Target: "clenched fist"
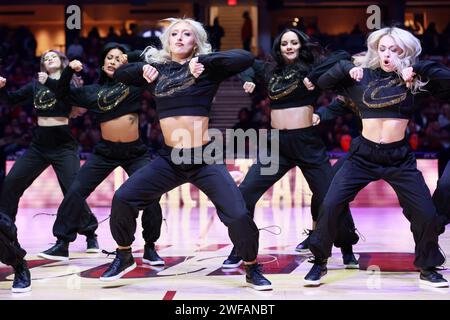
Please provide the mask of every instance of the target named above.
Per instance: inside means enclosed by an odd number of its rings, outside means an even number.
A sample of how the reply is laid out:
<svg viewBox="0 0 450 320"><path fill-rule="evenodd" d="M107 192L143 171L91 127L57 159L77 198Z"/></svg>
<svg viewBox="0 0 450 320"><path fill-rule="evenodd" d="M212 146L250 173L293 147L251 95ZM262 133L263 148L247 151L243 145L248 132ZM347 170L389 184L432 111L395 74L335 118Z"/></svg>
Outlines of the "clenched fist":
<svg viewBox="0 0 450 320"><path fill-rule="evenodd" d="M121 64L127 64L128 62L128 58L127 54L123 54L119 56L119 60Z"/></svg>
<svg viewBox="0 0 450 320"><path fill-rule="evenodd" d="M4 78L0 76L0 88L3 88L6 84L6 80L7 82L6 78Z"/></svg>
<svg viewBox="0 0 450 320"><path fill-rule="evenodd" d="M256 83L250 82L245 82L243 86L244 91L247 93L252 93L254 90L256 85L254 84Z"/></svg>
<svg viewBox="0 0 450 320"><path fill-rule="evenodd" d="M46 83L44 82L46 82L48 78L48 74L45 72L38 72L37 76L39 83L44 84Z"/></svg>
<svg viewBox="0 0 450 320"><path fill-rule="evenodd" d="M315 87L313 83L306 77L303 79L303 83L307 89L307 90L312 91L316 88Z"/></svg>
<svg viewBox="0 0 450 320"><path fill-rule="evenodd" d="M315 126L319 124L320 124L320 120L321 120L319 115L315 113L313 113L312 122L313 126Z"/></svg>
<svg viewBox="0 0 450 320"><path fill-rule="evenodd" d="M158 77L159 73L157 69L152 66L148 64L147 64L143 66L143 76L145 80L147 80L148 83L151 83Z"/></svg>
<svg viewBox="0 0 450 320"><path fill-rule="evenodd" d="M204 65L200 63L198 63L198 57L196 57L192 59L191 60L189 63L189 66L191 74L196 78L197 78L203 73L204 69Z"/></svg>
<svg viewBox="0 0 450 320"><path fill-rule="evenodd" d="M76 72L80 72L83 68L83 66L81 62L77 60L74 60L69 63L69 67L73 69Z"/></svg>
<svg viewBox="0 0 450 320"><path fill-rule="evenodd" d="M405 82L407 87L411 89L412 85L414 78L416 75L416 73L414 72L412 67L408 67L402 70L402 77Z"/></svg>
<svg viewBox="0 0 450 320"><path fill-rule="evenodd" d="M349 72L350 77L355 80L359 82L363 77L363 68L359 67L353 67Z"/></svg>

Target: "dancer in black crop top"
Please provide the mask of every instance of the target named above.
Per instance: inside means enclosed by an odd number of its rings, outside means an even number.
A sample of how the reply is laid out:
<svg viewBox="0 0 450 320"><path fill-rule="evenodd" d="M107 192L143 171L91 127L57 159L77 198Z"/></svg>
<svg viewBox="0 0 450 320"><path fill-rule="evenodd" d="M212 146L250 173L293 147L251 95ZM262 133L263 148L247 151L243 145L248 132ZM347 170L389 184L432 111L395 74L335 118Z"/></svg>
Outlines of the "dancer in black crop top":
<svg viewBox="0 0 450 320"><path fill-rule="evenodd" d="M450 223L450 207L449 203L450 195L450 160L446 166L442 174L437 183L437 187L432 197L437 210L440 215L444 216L446 220L445 223L448 224Z"/></svg>
<svg viewBox="0 0 450 320"><path fill-rule="evenodd" d="M240 74L241 79L245 81L244 90L251 92L255 87L255 82L265 82L270 101L272 128L278 131L279 135L273 135L273 130L267 144L273 144L275 139L279 140L278 171L271 175L263 174L261 169L269 165L261 163L258 159L250 168L239 188L243 195L248 210L253 218L256 204L266 191L271 187L291 169L297 166L301 169L312 192L311 209L313 228L307 231L308 237L296 247L296 251L304 253L309 251L309 237L314 231L320 207L333 177L333 172L326 149L317 129L312 123L313 107L320 93L319 89L313 85L321 74L330 68L333 64L342 59L349 59L350 55L343 51L332 54L325 59L321 58L320 47L312 42L307 35L295 29L286 29L278 35L273 45L272 54L276 64L256 60L253 66ZM358 262L353 254L352 247L359 239L348 207L342 221L339 238L335 241L335 245L342 248L343 262L346 268L358 268ZM233 249L229 256L223 263L223 268L233 268L239 266L242 260Z"/></svg>
<svg viewBox="0 0 450 320"><path fill-rule="evenodd" d="M327 106L321 107L316 111L314 125L317 125L323 121L329 121L334 119L337 117L353 113L361 116L356 106L349 98L342 96L338 96L332 103ZM450 223L450 207L448 204L448 199L450 199L450 162L448 162L437 182L437 186L432 196L433 202L439 215L442 215L446 219L445 224ZM346 157L344 156L339 159L333 166L333 170L337 172L343 164ZM404 212L406 218L411 217L411 214ZM407 208L403 209L407 211Z"/></svg>
<svg viewBox="0 0 450 320"><path fill-rule="evenodd" d="M322 88L335 88L352 99L361 115L362 121L362 135L352 141L348 157L334 178L322 205L316 231L310 238L310 248L315 257L315 263L305 278L305 285L318 285L327 271L326 265L336 233L338 220L343 205L352 201L360 190L372 181L383 179L391 185L396 193L404 213L410 221L416 247L414 264L420 271L420 282L434 287L447 287L448 283L437 271L436 267L444 263L445 258L439 250L438 237L445 229L445 218L437 213L421 172L417 170L415 158L405 138L406 129L413 105L414 94L423 93L430 93L447 99L450 92L450 69L437 63L425 61L415 62L421 50L420 41L407 31L397 28L385 28L372 33L367 40L368 50L361 67L356 67L350 63L343 61L337 64L319 78L318 83Z"/></svg>
<svg viewBox="0 0 450 320"><path fill-rule="evenodd" d="M198 116L209 117L211 105L213 99L221 82L232 75L236 74L246 68L253 62L253 58L249 52L242 50L228 50L230 51L218 52L198 56L197 61L205 67L204 71L197 79L190 73L190 67L188 63L183 64L173 61L169 61L162 63L152 63L151 65L158 70L159 75L155 82L149 83L143 78L143 69L147 62L129 63L120 68L115 74L114 77L117 81L142 87L143 86L150 90L154 97L156 105L156 110L160 119L177 116Z"/></svg>
<svg viewBox="0 0 450 320"><path fill-rule="evenodd" d="M248 68L253 63L254 57L244 50L231 50L223 52L210 53L210 46L207 42L206 33L201 24L191 19L174 19L162 36L163 50L150 50L151 56L145 56L152 66L140 63L125 65L116 72L115 78L127 84L138 84L147 86L150 82L149 88L154 95L165 143L159 157L127 180L114 195L111 217L111 228L112 234L118 245L116 260L110 266L100 279L104 281L110 281L118 279L136 267L131 251L136 225L135 221L139 209L148 205L170 190L184 183L190 182L204 192L214 204L221 220L228 228L229 236L246 263L246 282L256 290L271 290L271 283L263 275L256 261L258 249L258 229L248 214L242 196L222 161L218 163L213 159L204 159L204 153L213 146L207 135L211 102L221 81ZM188 138L181 141L175 138L179 133Z"/></svg>
<svg viewBox="0 0 450 320"><path fill-rule="evenodd" d="M5 87L6 79L0 77L0 97L7 101L11 106L28 103L33 103L37 117L37 126L34 130L31 143L24 155L18 158L4 180L0 197L0 214L4 217L0 220L14 227L20 198L24 192L47 167L52 166L57 176L63 194L65 195L71 186L80 167L80 163L78 155L78 145L68 125L72 105L57 96L56 89L62 70L67 64L68 60L61 52L54 50L49 50L41 56L41 71L36 79L14 92L8 92ZM14 260L15 254L6 254L7 246L0 251L0 258L4 263L12 265L16 271L12 292L24 292L31 290L31 281L24 257L26 252L19 249L20 255ZM74 226L74 232L87 236L88 249L97 249L95 231L97 227L97 221L84 200L78 204L81 217ZM14 239L15 230L8 238ZM5 262L4 257L9 257ZM8 230L7 226L2 230ZM14 240L18 245L17 239Z"/></svg>
<svg viewBox="0 0 450 320"><path fill-rule="evenodd" d="M129 176L150 162L148 149L139 138L138 112L140 111L140 105L142 89L138 87L125 85L113 79L114 72L122 63L125 57L131 61L139 58L139 53L133 52L124 56L129 51L126 46L116 43L107 43L104 48L101 56L102 68L99 83L78 88L71 88L69 84L74 72L80 70L72 67L82 63L73 60L70 66L65 68L57 87L58 94L67 97L70 103L88 109L97 114L100 122L102 139L95 147L94 152L81 168L75 180L58 209L58 215L53 228L53 232L58 241L53 247L39 254L46 259L59 260L67 260L69 255L69 243L76 239L76 223L80 217L81 212L79 206L110 173L119 166L123 168ZM143 262L153 265L164 265L164 260L159 257L155 249L154 243L159 238L162 219L162 214L159 199L146 209L142 215L143 235L145 242Z"/></svg>

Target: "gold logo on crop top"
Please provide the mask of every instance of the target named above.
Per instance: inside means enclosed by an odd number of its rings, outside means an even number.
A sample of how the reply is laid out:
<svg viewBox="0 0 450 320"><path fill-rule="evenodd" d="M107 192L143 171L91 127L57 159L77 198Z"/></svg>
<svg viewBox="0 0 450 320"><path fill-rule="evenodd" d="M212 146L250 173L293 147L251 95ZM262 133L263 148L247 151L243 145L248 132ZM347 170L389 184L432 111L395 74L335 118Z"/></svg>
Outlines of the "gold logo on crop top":
<svg viewBox="0 0 450 320"><path fill-rule="evenodd" d="M101 111L108 111L115 108L129 95L130 91L129 87L122 83L118 83L110 87L102 89L98 92L97 105Z"/></svg>
<svg viewBox="0 0 450 320"><path fill-rule="evenodd" d="M34 105L36 109L41 110L47 110L52 108L56 105L57 101L55 94L53 92L46 88L40 88L36 93L34 97Z"/></svg>
<svg viewBox="0 0 450 320"><path fill-rule="evenodd" d="M397 78L393 79L389 77L389 78L380 79L369 82L369 83L363 94L363 102L367 107L372 108L381 108L391 106L397 104L406 99L407 95L407 92L404 85L400 79L401 78Z"/></svg>
<svg viewBox="0 0 450 320"><path fill-rule="evenodd" d="M195 79L189 70L188 65L186 67L176 71L171 72L170 67L168 74L161 74L157 80L154 93L158 97L164 97L173 95L173 94L184 90L190 87L195 83Z"/></svg>
<svg viewBox="0 0 450 320"><path fill-rule="evenodd" d="M290 70L287 74L277 75L272 76L269 82L269 90L268 95L271 100L277 100L286 96L292 93L300 85L300 81L296 75L298 72L298 70Z"/></svg>

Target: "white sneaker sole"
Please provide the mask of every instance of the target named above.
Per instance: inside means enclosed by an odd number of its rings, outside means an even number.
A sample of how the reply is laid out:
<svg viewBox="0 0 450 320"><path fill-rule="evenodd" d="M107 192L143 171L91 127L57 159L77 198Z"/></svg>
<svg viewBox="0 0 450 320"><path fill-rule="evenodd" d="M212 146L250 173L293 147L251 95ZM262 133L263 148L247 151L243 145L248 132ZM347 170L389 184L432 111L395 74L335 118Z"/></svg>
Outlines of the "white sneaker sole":
<svg viewBox="0 0 450 320"><path fill-rule="evenodd" d="M101 281L108 282L117 280L124 276L126 274L135 269L137 266L136 261L134 264L127 268L117 275L112 277L100 277L99 280Z"/></svg>
<svg viewBox="0 0 450 320"><path fill-rule="evenodd" d="M31 284L29 287L23 288L11 288L11 292L14 293L23 293L30 292L31 290Z"/></svg>
<svg viewBox="0 0 450 320"><path fill-rule="evenodd" d="M273 289L272 285L258 286L251 283L247 283L247 286L255 290L260 291L266 291L273 290Z"/></svg>
<svg viewBox="0 0 450 320"><path fill-rule="evenodd" d="M445 288L449 287L449 283L448 282L438 283L434 283L420 279L419 280L420 284L436 288Z"/></svg>
<svg viewBox="0 0 450 320"><path fill-rule="evenodd" d="M101 249L89 248L91 249L86 249L86 253L101 253Z"/></svg>
<svg viewBox="0 0 450 320"><path fill-rule="evenodd" d="M355 265L356 264L351 264L347 265L343 265L345 266L345 269L359 269L359 264Z"/></svg>
<svg viewBox="0 0 450 320"><path fill-rule="evenodd" d="M311 253L310 249L295 249L296 252L303 253Z"/></svg>
<svg viewBox="0 0 450 320"><path fill-rule="evenodd" d="M154 266L163 266L165 265L165 261L153 261L142 258L142 262L146 264L148 264Z"/></svg>
<svg viewBox="0 0 450 320"><path fill-rule="evenodd" d="M222 264L222 268L236 268L240 266L243 262L243 260L241 260L237 263L233 264Z"/></svg>
<svg viewBox="0 0 450 320"><path fill-rule="evenodd" d="M69 259L69 257L58 256L54 256L43 253L38 253L37 256L41 257L48 260L61 261L68 261Z"/></svg>
<svg viewBox="0 0 450 320"><path fill-rule="evenodd" d="M321 279L313 281L314 280L307 280L303 279L304 286L318 286L323 283L323 281L322 283L323 279L327 276L325 275L321 277Z"/></svg>

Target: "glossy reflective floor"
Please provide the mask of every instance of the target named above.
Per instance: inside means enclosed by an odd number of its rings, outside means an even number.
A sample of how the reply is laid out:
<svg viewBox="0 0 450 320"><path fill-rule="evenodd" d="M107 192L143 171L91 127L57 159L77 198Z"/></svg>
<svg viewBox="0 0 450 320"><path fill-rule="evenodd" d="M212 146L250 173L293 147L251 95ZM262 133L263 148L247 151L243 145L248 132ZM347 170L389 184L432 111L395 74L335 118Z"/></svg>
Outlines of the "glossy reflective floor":
<svg viewBox="0 0 450 320"><path fill-rule="evenodd" d="M360 270L344 270L340 251L334 247L325 284L315 288L303 287L302 279L311 266L307 261L309 256L296 253L293 248L305 237L301 232L311 226L310 207L290 208L261 207L256 210L255 219L259 228L267 227L272 232L260 231L260 250L259 261L264 264L264 272L273 283L274 291L258 292L245 286L245 276L242 268L227 271L221 268L221 264L231 249L226 228L219 220L213 208L162 207L166 221L162 226L161 238L158 242L158 251L167 263L165 268L156 268L141 264L143 244L140 223L133 248L138 267L123 279L110 283L104 283L97 279L113 257L102 254L85 254L85 237L80 236L71 246L70 262L54 262L37 258L37 253L48 248L55 241L51 232L54 217L45 215L33 216L40 212L55 213L56 208L38 210L21 208L17 220L20 242L26 250L33 280L33 289L30 293L14 294L10 292L13 277L11 268L0 264L0 300L19 299L171 299L332 299L450 299L450 289L437 289L419 286L418 275L412 264L414 245L408 222L398 207L368 208L360 207L352 209L356 225L363 237L353 250L360 259ZM98 228L100 247L112 252L116 247L109 230L109 222L105 221ZM450 252L450 233L448 229L440 238L440 245L447 256ZM108 217L110 208L92 208L100 221ZM450 271L444 269L443 274L450 280Z"/></svg>

